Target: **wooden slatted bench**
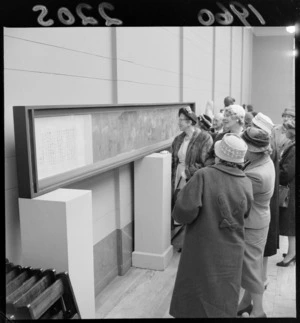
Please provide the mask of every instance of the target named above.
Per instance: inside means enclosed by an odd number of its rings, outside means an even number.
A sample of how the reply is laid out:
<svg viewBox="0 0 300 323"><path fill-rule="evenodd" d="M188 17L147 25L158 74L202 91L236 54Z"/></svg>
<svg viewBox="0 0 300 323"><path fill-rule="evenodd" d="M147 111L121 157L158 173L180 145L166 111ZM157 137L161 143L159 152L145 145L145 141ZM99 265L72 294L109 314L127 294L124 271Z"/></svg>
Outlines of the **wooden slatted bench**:
<svg viewBox="0 0 300 323"><path fill-rule="evenodd" d="M32 319L30 320L43 319L81 319L69 276L67 272L56 274L55 269L42 270L44 269L34 269L27 267L15 266L6 259L6 312L8 319L13 320Z"/></svg>

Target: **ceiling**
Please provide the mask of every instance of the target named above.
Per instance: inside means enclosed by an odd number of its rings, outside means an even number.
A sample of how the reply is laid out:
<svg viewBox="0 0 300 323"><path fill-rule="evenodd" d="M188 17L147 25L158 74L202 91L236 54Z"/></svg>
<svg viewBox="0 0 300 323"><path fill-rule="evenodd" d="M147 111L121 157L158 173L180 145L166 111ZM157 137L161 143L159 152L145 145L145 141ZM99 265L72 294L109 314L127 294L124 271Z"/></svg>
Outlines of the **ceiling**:
<svg viewBox="0 0 300 323"><path fill-rule="evenodd" d="M252 27L253 32L255 36L290 36L293 34L291 34L286 31L286 27L285 26L283 27Z"/></svg>

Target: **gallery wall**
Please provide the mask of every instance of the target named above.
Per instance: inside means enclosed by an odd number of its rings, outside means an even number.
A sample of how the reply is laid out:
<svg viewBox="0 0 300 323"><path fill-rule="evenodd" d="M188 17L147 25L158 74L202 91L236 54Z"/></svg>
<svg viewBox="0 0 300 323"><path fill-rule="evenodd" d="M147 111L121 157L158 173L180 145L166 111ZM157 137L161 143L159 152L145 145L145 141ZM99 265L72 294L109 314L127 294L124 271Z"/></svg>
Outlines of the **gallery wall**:
<svg viewBox="0 0 300 323"><path fill-rule="evenodd" d="M12 106L21 105L35 105L144 103L195 102L197 115L204 112L208 100L213 100L215 113L222 107L224 96L232 95L239 104L250 103L252 92L252 43L253 35L251 29L239 27L177 27L89 28L4 28L5 160L5 214L6 236L6 258L15 263L22 264L22 252L18 203L18 192ZM92 191L93 205L93 225L95 288L97 294L115 275L124 273L130 266L133 243L133 170L132 163L69 186L69 188L88 189Z"/></svg>
<svg viewBox="0 0 300 323"><path fill-rule="evenodd" d="M286 35L262 36L253 36L253 65L256 67L253 69L252 86L252 102L255 109L271 117L273 122L277 124L282 122L281 114L286 107L295 107L295 78L293 49L294 45L294 37L291 33Z"/></svg>

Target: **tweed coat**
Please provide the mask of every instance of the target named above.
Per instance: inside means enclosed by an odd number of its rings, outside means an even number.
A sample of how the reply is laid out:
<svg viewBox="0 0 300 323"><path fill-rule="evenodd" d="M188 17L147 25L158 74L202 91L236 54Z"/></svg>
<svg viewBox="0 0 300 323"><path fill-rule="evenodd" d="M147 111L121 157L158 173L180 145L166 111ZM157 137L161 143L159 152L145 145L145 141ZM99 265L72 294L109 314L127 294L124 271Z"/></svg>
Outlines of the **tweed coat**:
<svg viewBox="0 0 300 323"><path fill-rule="evenodd" d="M289 203L287 208L280 208L279 225L280 231L280 235L289 236L295 236L295 229L296 231L295 224L295 155L296 153L295 142L291 142L289 146L283 151L281 159L279 165L279 181L281 185L289 185L290 189L290 198Z"/></svg>
<svg viewBox="0 0 300 323"><path fill-rule="evenodd" d="M251 179L253 189L254 201L253 201L249 217L245 221L245 228L256 229L261 229L269 225L270 221L270 200L272 196L274 191L275 179L275 170L274 165L269 155L265 154L263 157L250 163L244 170L245 174Z"/></svg>
<svg viewBox="0 0 300 323"><path fill-rule="evenodd" d="M213 142L211 135L207 131L203 131L196 127L194 132L187 148L186 154L185 165L185 173L188 181L195 172L199 169L204 166L204 162L207 156L208 152L212 146ZM179 161L178 152L186 134L183 132L175 138L173 142L171 147L172 159L172 190L174 190L175 182L176 171Z"/></svg>
<svg viewBox="0 0 300 323"><path fill-rule="evenodd" d="M171 302L170 315L177 318L236 317L240 288L244 248L244 219L249 213L253 197L251 181L247 178L242 170L221 164L211 165L197 171L179 194L172 213L173 218L179 223L186 224L186 228L182 251Z"/></svg>

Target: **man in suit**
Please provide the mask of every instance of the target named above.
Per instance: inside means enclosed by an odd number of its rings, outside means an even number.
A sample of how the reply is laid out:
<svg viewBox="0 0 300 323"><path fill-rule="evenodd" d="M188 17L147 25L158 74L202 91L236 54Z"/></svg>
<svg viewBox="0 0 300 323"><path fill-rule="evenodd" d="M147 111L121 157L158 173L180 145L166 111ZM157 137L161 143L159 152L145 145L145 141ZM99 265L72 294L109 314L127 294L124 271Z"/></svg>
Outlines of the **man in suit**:
<svg viewBox="0 0 300 323"><path fill-rule="evenodd" d="M282 124L276 125L273 129L271 137L272 146L277 150L277 155L280 159L280 156L283 150L287 147L290 142L290 140L285 136L286 130L285 123L289 120L294 120L295 122L295 108L285 108L285 109L282 114Z"/></svg>
<svg viewBox="0 0 300 323"><path fill-rule="evenodd" d="M235 99L233 97L229 96L228 96L224 98L224 108L219 110L221 111L219 112L223 113L225 108L229 106L234 104L235 103Z"/></svg>

